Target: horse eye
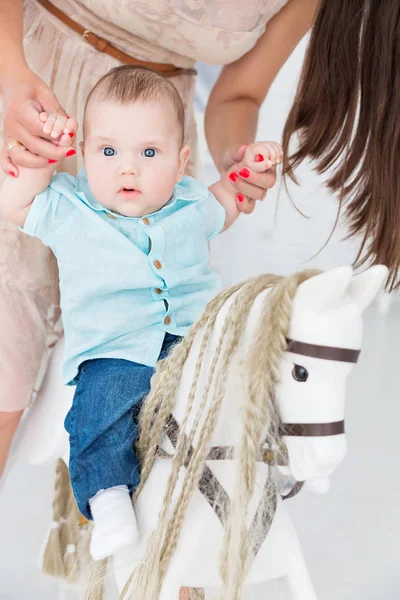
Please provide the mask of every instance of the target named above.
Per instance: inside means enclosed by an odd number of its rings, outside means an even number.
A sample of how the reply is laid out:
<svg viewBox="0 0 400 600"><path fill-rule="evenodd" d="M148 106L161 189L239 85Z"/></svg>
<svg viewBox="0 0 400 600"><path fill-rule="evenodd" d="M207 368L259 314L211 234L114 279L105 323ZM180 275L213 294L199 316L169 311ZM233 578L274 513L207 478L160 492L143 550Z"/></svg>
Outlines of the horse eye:
<svg viewBox="0 0 400 600"><path fill-rule="evenodd" d="M308 372L306 368L302 366L298 365L295 365L292 371L292 375L295 380L299 382L306 382L308 378Z"/></svg>

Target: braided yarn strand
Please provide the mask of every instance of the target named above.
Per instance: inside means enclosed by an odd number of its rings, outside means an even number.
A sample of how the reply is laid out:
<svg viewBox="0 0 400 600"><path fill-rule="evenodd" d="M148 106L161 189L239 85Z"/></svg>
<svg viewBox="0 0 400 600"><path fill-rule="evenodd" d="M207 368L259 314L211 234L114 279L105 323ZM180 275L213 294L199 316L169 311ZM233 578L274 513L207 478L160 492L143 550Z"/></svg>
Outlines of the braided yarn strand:
<svg viewBox="0 0 400 600"><path fill-rule="evenodd" d="M247 361L252 367L247 369L247 376L248 394L244 396L241 440L237 451L238 469L237 480L221 560L221 573L225 583L224 598L231 600L240 600L242 593L242 587L253 557L250 553L250 542L247 526L248 506L255 490L256 474L256 465L259 449L267 432L271 443L278 443L278 436L280 419L273 398L273 390L279 379L280 366L286 346L286 338L290 325L292 302L299 284L317 272L311 271L281 279L266 296L259 321L264 325L258 329ZM272 496L269 500L269 511L271 511Z"/></svg>
<svg viewBox="0 0 400 600"><path fill-rule="evenodd" d="M64 554L66 547L61 530L66 514L66 506L69 494L69 474L68 469L63 460L59 459L57 462L53 504L52 503L53 515L52 513L53 522L43 556L42 570L45 574L64 579L66 575L64 560Z"/></svg>

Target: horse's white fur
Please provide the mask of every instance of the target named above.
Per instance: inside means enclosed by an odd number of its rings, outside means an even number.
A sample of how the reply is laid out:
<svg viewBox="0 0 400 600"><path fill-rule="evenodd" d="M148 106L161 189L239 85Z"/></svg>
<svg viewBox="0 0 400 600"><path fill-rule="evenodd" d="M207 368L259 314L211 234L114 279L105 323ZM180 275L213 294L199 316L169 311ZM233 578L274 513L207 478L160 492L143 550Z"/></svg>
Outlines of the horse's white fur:
<svg viewBox="0 0 400 600"><path fill-rule="evenodd" d="M298 341L354 349L360 349L362 332L362 312L378 291L387 272L386 267L378 266L354 277L351 267L341 267L314 277L301 284L295 297L289 337ZM341 421L344 417L345 384L352 365L302 356L286 352L281 367L281 380L275 392L283 422L302 423ZM214 512L200 493L196 491L186 519L176 553L173 557L163 587L161 600L177 599L179 587L214 587L219 585L218 558L222 537L222 527ZM283 503L279 500L277 511L266 541L261 548L250 569L247 584L287 576L294 600L312 600L316 598L293 526ZM25 420L16 453L35 464L57 457L53 451L67 445L66 434L61 434L60 421L49 407L62 400L59 417L65 412L72 399L54 378L54 357L51 367L52 389L44 387L37 402ZM157 459L135 507L140 529L140 542L136 548L123 551L114 557L114 571L120 590L142 555L148 538L156 524L170 467L170 460ZM260 311L266 292L262 292L251 309L245 335L234 358L234 364L227 382L226 396L213 439L213 446L233 446L238 438L238 398L245 393L244 376L246 357L255 332L260 325ZM304 438L286 437L291 474L299 481L329 476L344 457L346 450L345 435L321 438ZM181 423L201 340L200 331L185 364L173 415ZM232 303L230 298L221 310L208 345L193 412L194 418L209 367L222 325ZM235 461L212 461L208 464L228 493L235 484ZM269 468L259 462L257 469L257 488L250 506L249 521L258 505ZM297 383L291 375L295 363L307 368L309 377L306 383ZM162 445L168 452L172 449L166 438ZM50 450L46 458L46 446Z"/></svg>

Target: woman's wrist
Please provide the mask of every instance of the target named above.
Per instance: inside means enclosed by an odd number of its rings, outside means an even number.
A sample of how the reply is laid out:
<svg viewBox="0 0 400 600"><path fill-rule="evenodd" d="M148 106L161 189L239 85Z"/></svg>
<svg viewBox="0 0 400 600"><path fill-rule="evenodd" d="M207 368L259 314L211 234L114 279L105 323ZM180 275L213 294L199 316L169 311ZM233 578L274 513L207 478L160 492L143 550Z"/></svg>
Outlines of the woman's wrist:
<svg viewBox="0 0 400 600"><path fill-rule="evenodd" d="M23 56L16 61L18 62L7 63L7 65L2 65L0 62L0 90L3 92L9 88L14 86L18 82L22 81L26 81L33 72L31 70L28 66Z"/></svg>
<svg viewBox="0 0 400 600"><path fill-rule="evenodd" d="M259 108L253 100L249 98L234 98L228 101L222 100L218 101L214 98L210 97L205 116L205 128L206 136L210 152L217 167L220 172L226 170L237 161L231 159L242 144L247 144L254 141L257 129L258 115Z"/></svg>

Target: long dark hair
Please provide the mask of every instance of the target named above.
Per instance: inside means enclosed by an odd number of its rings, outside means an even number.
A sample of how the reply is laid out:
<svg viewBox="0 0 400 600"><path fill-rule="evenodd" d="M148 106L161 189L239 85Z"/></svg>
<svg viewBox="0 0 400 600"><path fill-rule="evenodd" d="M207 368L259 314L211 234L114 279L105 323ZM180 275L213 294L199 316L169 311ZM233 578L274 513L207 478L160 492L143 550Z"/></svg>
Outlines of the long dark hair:
<svg viewBox="0 0 400 600"><path fill-rule="evenodd" d="M400 286L399 272L400 262L400 0L321 0L313 29L294 103L285 126L283 138L284 156L284 172L295 181L294 170L307 156L315 161L318 174L330 171L327 184L332 191L339 192L340 207L345 205L351 236L362 234L361 246L355 264L386 264L390 270L387 286L390 290ZM293 155L288 155L290 139L296 131L299 135L299 147Z"/></svg>

